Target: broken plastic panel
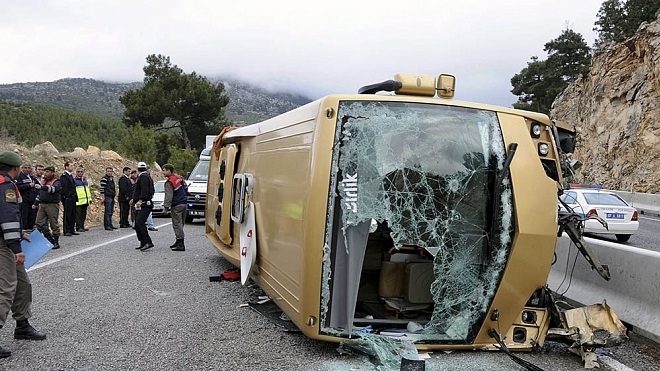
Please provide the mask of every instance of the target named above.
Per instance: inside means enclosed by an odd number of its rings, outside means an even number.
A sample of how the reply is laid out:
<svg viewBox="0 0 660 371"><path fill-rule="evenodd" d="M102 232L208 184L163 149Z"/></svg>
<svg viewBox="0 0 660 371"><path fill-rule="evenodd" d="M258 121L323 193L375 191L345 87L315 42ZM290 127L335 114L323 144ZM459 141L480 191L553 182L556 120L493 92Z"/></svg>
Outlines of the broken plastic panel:
<svg viewBox="0 0 660 371"><path fill-rule="evenodd" d="M474 339L490 305L504 270L511 243L513 213L509 178L498 176L506 155L496 112L443 105L413 103L356 101L340 103L339 107L324 252L324 285L322 297L322 332L350 335L355 324L370 323L378 331L405 326L411 319L424 326L415 336L417 340L468 343Z"/></svg>

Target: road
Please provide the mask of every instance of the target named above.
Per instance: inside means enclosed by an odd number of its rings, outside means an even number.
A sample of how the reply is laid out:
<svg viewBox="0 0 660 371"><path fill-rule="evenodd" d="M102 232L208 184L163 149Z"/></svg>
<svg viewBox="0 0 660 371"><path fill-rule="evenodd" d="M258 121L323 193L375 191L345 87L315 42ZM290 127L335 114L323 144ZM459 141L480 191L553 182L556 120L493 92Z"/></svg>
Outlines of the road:
<svg viewBox="0 0 660 371"><path fill-rule="evenodd" d="M337 344L309 340L300 333L285 333L258 313L240 304L257 301L261 291L255 286L244 287L237 282L209 282L209 276L216 276L232 267L209 246L202 223L186 225L186 252L171 252L167 246L175 241L168 219L156 218L159 231L150 233L157 247L144 253L134 249L138 243L131 228L108 232L97 226L79 236L60 238L62 248L51 252L29 272L33 285L34 299L32 324L49 336L45 341L12 340L14 321L10 319L1 333L0 345L13 351L11 358L0 360L0 369L11 370L317 370L377 370L377 362L363 355L340 355ZM426 362L428 370L521 370L503 352L470 352L434 352ZM634 339L619 347L607 349L600 357L636 370L660 369L660 353L655 346ZM548 342L542 351L518 354L523 358L546 370L583 370L581 360L556 343Z"/></svg>
<svg viewBox="0 0 660 371"><path fill-rule="evenodd" d="M637 233L633 235L627 243L624 243L624 245L632 246L660 252L660 244L657 243L660 241L660 217L648 215L639 215L639 229ZM608 241L618 243L614 235L597 234L599 235L590 235L588 236Z"/></svg>

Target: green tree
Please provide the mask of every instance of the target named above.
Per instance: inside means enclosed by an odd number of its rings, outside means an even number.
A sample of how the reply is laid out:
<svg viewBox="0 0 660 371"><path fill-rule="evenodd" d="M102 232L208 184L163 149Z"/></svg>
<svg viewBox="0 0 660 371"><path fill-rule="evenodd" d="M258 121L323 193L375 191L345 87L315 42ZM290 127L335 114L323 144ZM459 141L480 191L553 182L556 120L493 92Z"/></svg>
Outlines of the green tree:
<svg viewBox="0 0 660 371"><path fill-rule="evenodd" d="M566 29L557 38L546 43L544 49L548 54L547 64L550 70L564 81L570 83L576 80L579 76L588 72L591 61L590 49L587 44L582 35L570 29Z"/></svg>
<svg viewBox="0 0 660 371"><path fill-rule="evenodd" d="M185 177L188 172L191 172L194 167L198 161L199 157L199 153L195 151L186 149L180 149L174 146L169 146L170 157L168 162L174 166L175 172Z"/></svg>
<svg viewBox="0 0 660 371"><path fill-rule="evenodd" d="M577 33L570 29L566 29L556 38L546 43L544 49L548 54L548 60L539 60L538 56L533 56L525 68L511 78L512 93L518 97L518 101L513 104L514 108L539 112L548 114L555 99L567 86L581 75L587 72L590 64L590 50L581 34Z"/></svg>
<svg viewBox="0 0 660 371"><path fill-rule="evenodd" d="M600 47L613 42L619 43L634 35L634 34L642 23L654 21L657 17L660 6L660 0L606 0L602 4L597 14L597 19L593 30L597 32L598 36L595 42L595 47Z"/></svg>
<svg viewBox="0 0 660 371"><path fill-rule="evenodd" d="M154 132L141 126L137 125L129 128L127 133L122 137L118 149L125 157L137 159L137 160L146 162L148 164L155 161L157 152Z"/></svg>
<svg viewBox="0 0 660 371"><path fill-rule="evenodd" d="M119 100L125 107L123 121L129 125L142 125L148 128L165 129L179 128L181 143L185 149L195 148L201 150L204 145L204 137L208 134L216 134L227 123L224 114L224 109L230 100L224 93L224 85L220 83L212 83L195 72L188 74L177 66L171 64L169 57L153 54L146 57L147 63L143 70L145 75L143 88L127 91ZM173 122L164 126L167 120Z"/></svg>

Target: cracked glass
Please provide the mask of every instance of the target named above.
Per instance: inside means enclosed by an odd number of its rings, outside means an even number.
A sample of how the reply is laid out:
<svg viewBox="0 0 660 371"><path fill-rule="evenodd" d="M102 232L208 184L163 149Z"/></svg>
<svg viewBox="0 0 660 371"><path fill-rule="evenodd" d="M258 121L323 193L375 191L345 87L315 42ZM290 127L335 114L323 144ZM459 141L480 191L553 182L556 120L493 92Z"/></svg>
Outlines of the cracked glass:
<svg viewBox="0 0 660 371"><path fill-rule="evenodd" d="M512 201L509 178L500 176L506 155L496 112L446 105L392 102L346 101L339 104L324 253L322 307L323 331L327 333L343 332L351 336L355 316L366 313L375 332L387 332L395 321L385 321L391 312L371 309L388 299L381 296L369 302L368 298L377 296L369 288L369 278L382 281L390 279L379 266L404 249L418 251L415 262L425 264L431 277L418 287L406 262L401 279L408 280L407 294L389 299L407 305L416 300L412 292L418 289L430 296L425 308L412 315L422 328L415 333L415 341L471 342L474 338L491 303L505 267L512 236ZM401 313L411 313L399 311L393 318L399 319ZM425 304L411 303L421 308ZM370 273L373 266L375 276Z"/></svg>

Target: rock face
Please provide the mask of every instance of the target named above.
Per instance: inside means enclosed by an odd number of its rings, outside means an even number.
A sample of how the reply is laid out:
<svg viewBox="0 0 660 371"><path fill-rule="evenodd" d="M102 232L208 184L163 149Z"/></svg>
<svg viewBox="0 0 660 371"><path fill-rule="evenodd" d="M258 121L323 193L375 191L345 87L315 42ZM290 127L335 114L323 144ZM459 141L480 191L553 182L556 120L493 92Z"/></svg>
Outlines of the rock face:
<svg viewBox="0 0 660 371"><path fill-rule="evenodd" d="M593 57L589 74L581 78L570 86L555 100L551 114L552 118L576 125L579 134L575 157L585 164L578 171L582 182L603 184L604 188L649 193L660 193L660 19L641 26L635 36L622 43L597 52Z"/></svg>

